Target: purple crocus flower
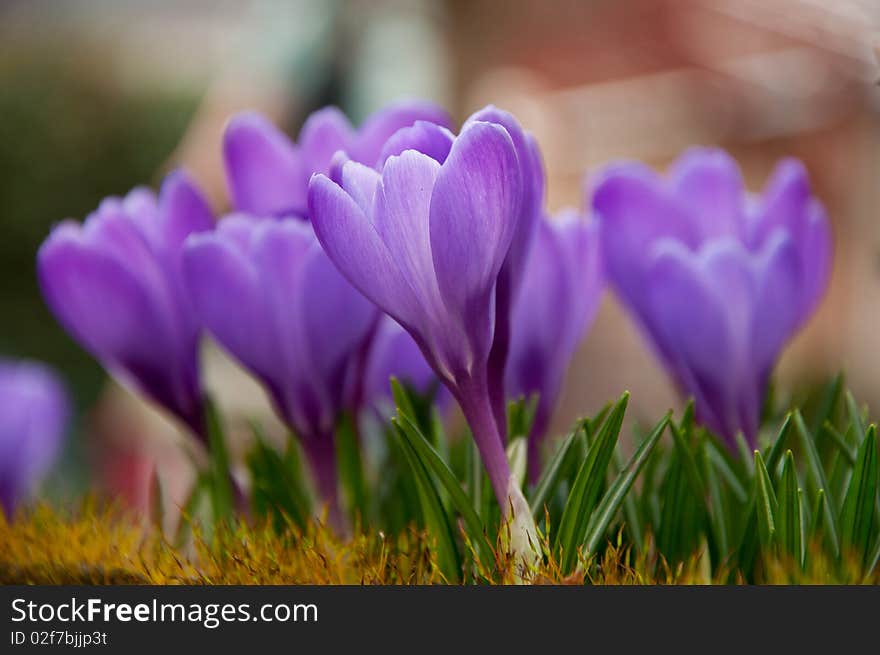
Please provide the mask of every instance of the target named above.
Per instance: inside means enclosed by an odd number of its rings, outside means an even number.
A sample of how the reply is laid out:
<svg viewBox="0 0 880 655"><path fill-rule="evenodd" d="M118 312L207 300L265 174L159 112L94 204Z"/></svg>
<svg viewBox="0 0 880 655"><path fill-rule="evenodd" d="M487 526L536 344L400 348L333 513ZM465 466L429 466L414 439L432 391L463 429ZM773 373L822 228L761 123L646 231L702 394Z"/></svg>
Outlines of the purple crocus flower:
<svg viewBox="0 0 880 655"><path fill-rule="evenodd" d="M410 335L392 319L386 316L381 322L371 346L366 372L365 396L377 412L384 417L389 417L388 408L394 408L389 378L394 377L422 395L434 393L433 404L442 411L448 405L449 397L445 387L440 386L437 377L426 361L419 347Z"/></svg>
<svg viewBox="0 0 880 655"><path fill-rule="evenodd" d="M136 388L181 419L197 435L203 438L203 398L197 366L198 322L181 284L181 246L188 235L213 228L213 216L203 197L182 172L174 172L165 179L157 199L151 191L139 187L123 198L106 198L82 225L68 220L55 227L38 252L39 283L48 306L68 332L118 379Z"/></svg>
<svg viewBox="0 0 880 655"><path fill-rule="evenodd" d="M338 151L344 151L351 159L371 167L376 165L386 141L398 130L422 120L442 125L449 125L449 115L438 106L425 102L408 101L391 105L373 114L356 130L337 107L326 107L310 115L301 128L296 144L262 115L254 112L243 112L231 118L224 136L224 158L233 207L239 211L261 216L307 216L307 189L312 173L328 173L333 155Z"/></svg>
<svg viewBox="0 0 880 655"><path fill-rule="evenodd" d="M57 457L70 413L68 398L63 386L55 374L45 366L34 362L0 359L0 506L8 518L12 517L17 506L44 476Z"/></svg>
<svg viewBox="0 0 880 655"><path fill-rule="evenodd" d="M504 437L493 404L493 395L503 394L503 365L500 381L489 363L497 333L508 328L509 308L499 301L498 281L517 277L509 268L511 258L521 259L531 233L523 225L528 219L523 210L533 184L537 158L515 120L505 113L503 121L491 120L502 113L490 107L467 121L457 137L441 127L423 121L396 133L385 146L381 173L355 161L337 161L330 176L314 175L309 188L310 217L324 249L343 274L360 290L410 333L436 374L457 400L469 423L502 510L522 520L518 536L535 537L527 504L511 474L504 450Z"/></svg>
<svg viewBox="0 0 880 655"><path fill-rule="evenodd" d="M538 396L536 409L528 446L529 475L534 481L540 473L539 448L545 436L570 361L582 336L595 315L603 288L603 281L597 223L586 219L575 210L565 210L554 220L540 220L523 275L523 284L516 301L512 323L512 337L506 375L508 396L512 398Z"/></svg>
<svg viewBox="0 0 880 655"><path fill-rule="evenodd" d="M738 430L754 445L759 426L760 412L771 371L784 344L813 312L827 284L831 261L831 238L824 208L811 194L806 171L797 160L785 160L778 165L764 192L758 198L747 195L737 163L722 150L694 149L683 154L665 180L639 164L611 165L600 177L593 195L593 207L599 215L601 238L607 274L617 294L638 323L681 391L694 396L697 414L702 423L732 443Z"/></svg>
<svg viewBox="0 0 880 655"><path fill-rule="evenodd" d="M264 384L281 418L296 432L312 467L319 493L335 509L337 484L333 434L339 415L345 409L357 409L361 401L367 349L379 317L379 311L343 278L321 249L308 222L293 219L259 219L244 215L233 215L222 220L215 231L190 237L184 252L184 276L197 312L210 334Z"/></svg>

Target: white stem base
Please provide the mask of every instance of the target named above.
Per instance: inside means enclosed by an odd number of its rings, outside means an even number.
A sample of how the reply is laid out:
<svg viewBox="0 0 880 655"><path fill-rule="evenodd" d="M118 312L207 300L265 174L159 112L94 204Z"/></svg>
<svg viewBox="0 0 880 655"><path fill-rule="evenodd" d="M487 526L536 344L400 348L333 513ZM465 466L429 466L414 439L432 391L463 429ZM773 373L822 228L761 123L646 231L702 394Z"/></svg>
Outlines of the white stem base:
<svg viewBox="0 0 880 655"><path fill-rule="evenodd" d="M511 476L508 482L507 492L509 505L508 509L512 511L509 521L509 552L515 559L517 570L517 581L525 583L531 579L532 572L541 559L541 540L529 506L515 477Z"/></svg>

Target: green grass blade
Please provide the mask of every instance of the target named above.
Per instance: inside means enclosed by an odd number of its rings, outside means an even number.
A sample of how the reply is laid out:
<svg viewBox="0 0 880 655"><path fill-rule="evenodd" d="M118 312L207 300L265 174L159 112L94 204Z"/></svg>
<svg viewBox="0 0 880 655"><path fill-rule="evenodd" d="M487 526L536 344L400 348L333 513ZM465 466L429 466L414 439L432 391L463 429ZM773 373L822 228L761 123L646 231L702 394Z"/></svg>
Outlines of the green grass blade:
<svg viewBox="0 0 880 655"><path fill-rule="evenodd" d="M448 495L453 508L462 518L468 537L478 550L480 556L488 556L491 551L491 547L486 538L484 527L474 508L471 500L451 470L433 447L419 432L416 426L410 421L404 417L399 417L398 424L402 435L419 459L423 467L431 472ZM487 558L484 563L488 562Z"/></svg>
<svg viewBox="0 0 880 655"><path fill-rule="evenodd" d="M728 523L730 512L715 465L711 461L709 448L704 445L700 450L700 461L708 492L708 505L710 525L712 529L717 548L718 557L716 563L720 563L730 553L730 527Z"/></svg>
<svg viewBox="0 0 880 655"><path fill-rule="evenodd" d="M862 556L863 562L867 558L874 521L875 507L878 490L878 462L876 426L871 425L858 451L856 465L845 496L841 516L841 544Z"/></svg>
<svg viewBox="0 0 880 655"><path fill-rule="evenodd" d="M563 478L564 473L568 470L577 452L576 444L577 430L568 436L554 454L538 481L530 497L530 506L533 516L537 519L543 516L545 505L547 505L554 494Z"/></svg>
<svg viewBox="0 0 880 655"><path fill-rule="evenodd" d="M825 509L826 498L824 489L819 489L816 495L816 499L810 531L811 537L815 539L822 535L824 523L827 515Z"/></svg>
<svg viewBox="0 0 880 655"><path fill-rule="evenodd" d="M576 562L578 547L583 541L591 514L594 510L605 482L609 466L618 438L629 397L625 392L614 406L598 431L577 474L561 519L555 542L555 549L559 554L562 570L568 572Z"/></svg>
<svg viewBox="0 0 880 655"><path fill-rule="evenodd" d="M838 373L830 382L825 385L822 396L818 405L816 414L812 423L814 433L817 433L821 427L825 422L833 422L834 416L843 393L844 383L844 377L843 373Z"/></svg>
<svg viewBox="0 0 880 655"><path fill-rule="evenodd" d="M748 502L749 498L749 493L738 473L737 473L726 449L723 445L718 443L715 439L710 437L707 441L707 452L710 460L717 470L731 492L739 502L744 503Z"/></svg>
<svg viewBox="0 0 880 655"><path fill-rule="evenodd" d="M221 521L232 519L233 514L233 491L230 473L230 463L222 426L216 406L209 397L205 402L206 422L208 438L210 485L210 494L214 521L215 525Z"/></svg>
<svg viewBox="0 0 880 655"><path fill-rule="evenodd" d="M768 471L775 471L778 464L786 448L789 436L793 430L794 424L792 414L789 412L785 417L772 446L768 452L765 460Z"/></svg>
<svg viewBox="0 0 880 655"><path fill-rule="evenodd" d="M652 453L660 438L671 420L671 411L654 427L649 435L640 445L629 461L607 490L590 520L584 542L585 552L590 553L594 552L637 477Z"/></svg>
<svg viewBox="0 0 880 655"><path fill-rule="evenodd" d="M778 541L786 553L800 560L801 552L801 518L800 493L792 450L785 452L783 469L777 493L778 511L776 526Z"/></svg>
<svg viewBox="0 0 880 655"><path fill-rule="evenodd" d="M435 551L439 568L446 578L451 581L459 580L462 569L459 551L456 545L451 518L446 511L437 489L406 435L401 423L396 417L392 422L403 453L409 464L417 489L424 521L429 534L435 541Z"/></svg>
<svg viewBox="0 0 880 655"><path fill-rule="evenodd" d="M806 426L799 410L794 410L795 428L799 436L807 462L807 470L812 478L816 489L825 489L826 501L823 506L825 515L823 522L823 527L834 557L838 557L840 553L840 543L838 527L838 520L833 500L828 495L830 488L814 441Z"/></svg>
<svg viewBox="0 0 880 655"><path fill-rule="evenodd" d="M759 534L762 544L767 547L773 544L776 538L777 525L778 505L771 481L760 451L754 450L755 465L756 503Z"/></svg>
<svg viewBox="0 0 880 655"><path fill-rule="evenodd" d="M856 443L862 443L866 434L866 428L862 413L856 401L850 391L845 392L845 403L847 408L847 412L851 425L855 431Z"/></svg>
<svg viewBox="0 0 880 655"><path fill-rule="evenodd" d="M856 456L855 449L850 446L850 441L847 435L842 435L831 423L825 422L822 427L822 434L827 437L837 450L844 458L850 467L855 466ZM856 432L856 428L851 424L846 433Z"/></svg>
<svg viewBox="0 0 880 655"><path fill-rule="evenodd" d="M361 449L353 420L350 414L346 412L340 421L335 434L335 441L338 473L347 506L353 519L359 518L365 522L370 520L368 487L365 477L361 453Z"/></svg>

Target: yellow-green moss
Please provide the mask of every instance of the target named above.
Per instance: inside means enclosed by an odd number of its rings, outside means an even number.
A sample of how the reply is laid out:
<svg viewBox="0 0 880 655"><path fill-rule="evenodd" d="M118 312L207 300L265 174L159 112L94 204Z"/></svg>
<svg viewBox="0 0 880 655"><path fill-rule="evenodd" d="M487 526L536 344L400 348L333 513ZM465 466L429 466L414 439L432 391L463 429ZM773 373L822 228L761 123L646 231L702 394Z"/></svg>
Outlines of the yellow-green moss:
<svg viewBox="0 0 880 655"><path fill-rule="evenodd" d="M413 529L398 536L360 531L342 540L316 523L304 533L293 531L281 536L269 526L240 524L217 532L210 545L196 534L182 548L171 545L161 534L117 509L86 502L74 510L62 511L43 504L7 523L0 512L0 583L9 584L426 584L443 583L426 537ZM672 568L648 554L636 557L628 550L611 543L599 560L583 563L576 574L564 576L549 556L533 580L539 584L601 584L709 584L730 580L729 571L710 576L705 558L697 556ZM762 581L770 583L837 583L880 582L877 578L866 581L859 578L856 567L826 561L817 549L806 572L778 558L762 563ZM491 571L480 571L481 582L508 583L515 579L512 564L499 554Z"/></svg>

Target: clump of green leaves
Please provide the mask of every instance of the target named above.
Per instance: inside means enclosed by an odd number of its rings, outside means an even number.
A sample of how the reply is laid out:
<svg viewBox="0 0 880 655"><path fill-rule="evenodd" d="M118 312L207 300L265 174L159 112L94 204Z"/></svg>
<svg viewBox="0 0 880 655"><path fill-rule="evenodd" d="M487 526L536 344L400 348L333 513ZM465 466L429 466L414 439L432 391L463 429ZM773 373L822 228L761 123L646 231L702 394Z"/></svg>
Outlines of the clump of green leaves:
<svg viewBox="0 0 880 655"><path fill-rule="evenodd" d="M540 530L539 561L531 571L519 571L504 547L510 538L472 438L449 439L431 401L392 380L396 415L385 427L383 454L371 463L363 455L363 439L352 420L342 417L337 434L338 474L349 527L339 538L361 533L361 525L378 534L401 535L414 530L428 539L432 574L444 582L493 583L517 580L592 581L608 579L604 566L631 573L633 580L681 580L681 571L691 571L685 578L703 582L773 582L872 580L880 574L880 470L876 429L838 377L798 408L765 423L765 430L754 451L742 439L734 450L698 424L691 404L677 420L670 412L648 429L633 428L633 440L622 437L629 397L627 392L591 417L580 419L547 457L543 473L533 485L526 482L526 439L533 415L534 399L510 403L508 457ZM250 524L271 526L292 550L325 517L310 490L295 437L280 451L268 443L258 426L254 426L255 442L246 460L250 475ZM193 541L186 536L194 528L222 556L225 540L217 538L239 525L237 489L231 484L222 427L213 412L208 416L212 456L184 513L186 519L175 543L180 548Z"/></svg>

